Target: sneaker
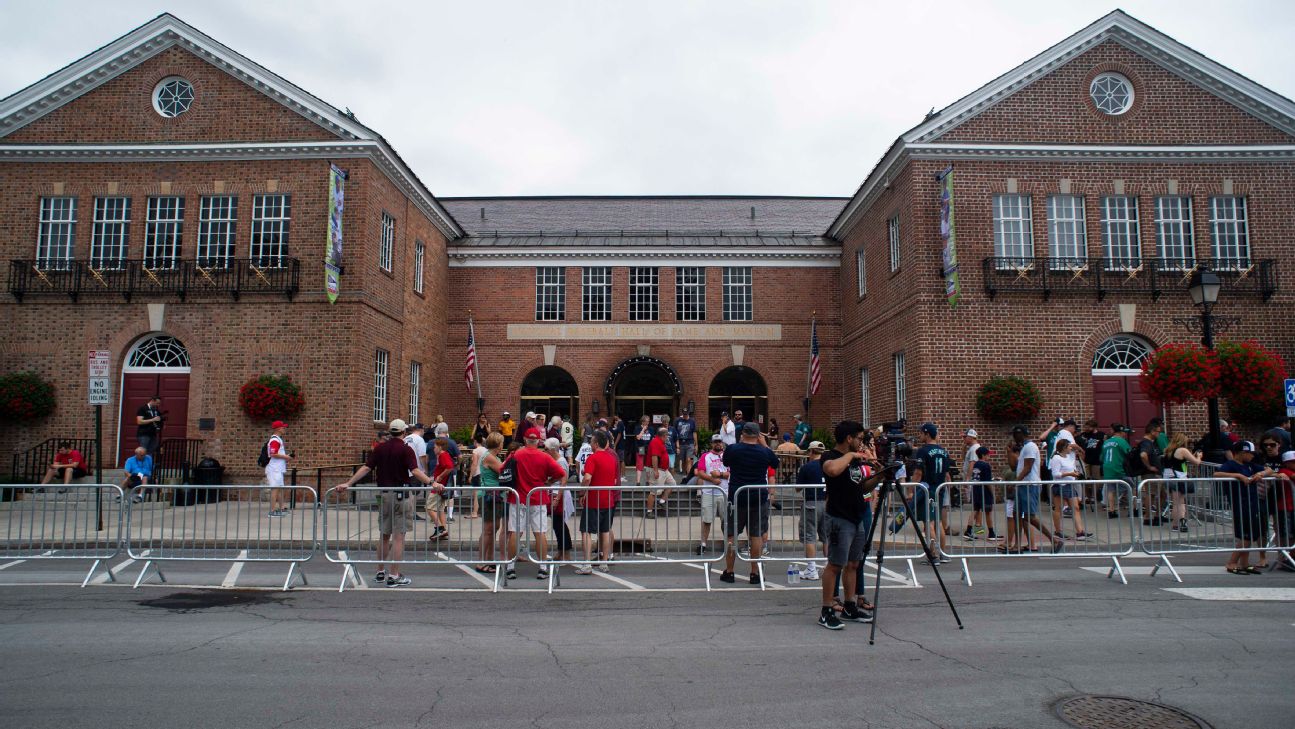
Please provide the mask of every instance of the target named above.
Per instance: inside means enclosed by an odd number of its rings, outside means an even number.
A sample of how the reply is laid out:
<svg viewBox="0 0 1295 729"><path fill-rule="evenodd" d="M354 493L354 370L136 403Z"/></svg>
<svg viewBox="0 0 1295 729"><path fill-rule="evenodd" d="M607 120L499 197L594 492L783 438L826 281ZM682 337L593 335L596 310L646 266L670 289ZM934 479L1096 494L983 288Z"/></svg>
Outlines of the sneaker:
<svg viewBox="0 0 1295 729"><path fill-rule="evenodd" d="M983 526L975 526L974 529L974 534L979 535L984 535L986 532L986 528Z"/></svg>
<svg viewBox="0 0 1295 729"><path fill-rule="evenodd" d="M605 564L596 565L595 569L600 572L605 573L609 573L610 569L609 565Z"/></svg>
<svg viewBox="0 0 1295 729"><path fill-rule="evenodd" d="M131 496L131 502L135 504L141 504L144 500L142 495L136 495Z"/></svg>
<svg viewBox="0 0 1295 729"><path fill-rule="evenodd" d="M893 522L889 528L892 533L898 533L902 527L905 521L905 514L900 514L895 517Z"/></svg>
<svg viewBox="0 0 1295 729"><path fill-rule="evenodd" d="M585 564L584 565L580 565L575 568L574 573L578 575L593 575L593 569L591 565Z"/></svg>
<svg viewBox="0 0 1295 729"><path fill-rule="evenodd" d="M511 580L516 579L517 575L515 569L510 568L506 570L505 575L506 579Z"/></svg>
<svg viewBox="0 0 1295 729"><path fill-rule="evenodd" d="M721 582L731 583L735 583L735 574L732 572L723 572L719 578Z"/></svg>
<svg viewBox="0 0 1295 729"><path fill-rule="evenodd" d="M992 531L990 531L986 541L995 542L999 542L1003 541L1003 537L997 534Z"/></svg>
<svg viewBox="0 0 1295 729"><path fill-rule="evenodd" d="M544 580L549 578L549 572L546 568L540 567L537 573L536 579Z"/></svg>
<svg viewBox="0 0 1295 729"><path fill-rule="evenodd" d="M267 513L267 518L281 518L284 516L279 510L273 510Z"/></svg>
<svg viewBox="0 0 1295 729"><path fill-rule="evenodd" d="M695 554L700 555L704 555L707 551L707 545L704 543L700 543L695 550Z"/></svg>
<svg viewBox="0 0 1295 729"><path fill-rule="evenodd" d="M744 547L739 550L739 555L742 559L746 560L750 560L750 551L748 547Z"/></svg>
<svg viewBox="0 0 1295 729"><path fill-rule="evenodd" d="M1086 541L1090 539L1092 535L1085 532L1077 532L1074 538L1077 541Z"/></svg>
<svg viewBox="0 0 1295 729"><path fill-rule="evenodd" d="M1051 550L1054 555L1063 551L1065 545L1064 541L1058 540L1054 540L1052 544Z"/></svg>
<svg viewBox="0 0 1295 729"><path fill-rule="evenodd" d="M969 530L962 535L962 538L966 541L974 541L978 538Z"/></svg>
<svg viewBox="0 0 1295 729"><path fill-rule="evenodd" d="M859 607L855 604L851 603L846 605L842 613L841 619L845 621L864 623L872 623L874 618L872 613Z"/></svg>
<svg viewBox="0 0 1295 729"><path fill-rule="evenodd" d="M1073 511L1071 507L1065 506L1062 510L1062 517L1073 517Z"/></svg>
<svg viewBox="0 0 1295 729"><path fill-rule="evenodd" d="M392 575L387 578L386 585L389 588L401 587L410 585L412 581L409 577L402 575Z"/></svg>
<svg viewBox="0 0 1295 729"><path fill-rule="evenodd" d="M755 585L761 585L762 581L759 573L750 573L750 584Z"/></svg>
<svg viewBox="0 0 1295 729"><path fill-rule="evenodd" d="M645 518L650 519L655 519L656 515L655 510L649 509L644 514Z"/></svg>
<svg viewBox="0 0 1295 729"><path fill-rule="evenodd" d="M940 559L940 563L943 564L947 564L951 562L953 560L949 557L945 556L941 556Z"/></svg>
<svg viewBox="0 0 1295 729"><path fill-rule="evenodd" d="M836 616L835 611L830 608L823 608L820 612L820 616L818 620L818 624L823 627L830 630L842 630L844 626L843 622Z"/></svg>
<svg viewBox="0 0 1295 729"><path fill-rule="evenodd" d="M437 528L429 537L429 541L438 541L447 537L449 533L447 529L441 528Z"/></svg>
<svg viewBox="0 0 1295 729"><path fill-rule="evenodd" d="M57 493L60 494L65 494L70 490L66 487L62 487L57 489Z"/></svg>
<svg viewBox="0 0 1295 729"><path fill-rule="evenodd" d="M387 578L387 572L380 570L375 573L374 579L375 582L385 582Z"/></svg>
<svg viewBox="0 0 1295 729"><path fill-rule="evenodd" d="M800 576L802 580L816 581L821 578L816 566L812 565L809 568L800 572Z"/></svg>
<svg viewBox="0 0 1295 729"><path fill-rule="evenodd" d="M771 547L766 543L762 548L762 557L768 557L772 555Z"/></svg>

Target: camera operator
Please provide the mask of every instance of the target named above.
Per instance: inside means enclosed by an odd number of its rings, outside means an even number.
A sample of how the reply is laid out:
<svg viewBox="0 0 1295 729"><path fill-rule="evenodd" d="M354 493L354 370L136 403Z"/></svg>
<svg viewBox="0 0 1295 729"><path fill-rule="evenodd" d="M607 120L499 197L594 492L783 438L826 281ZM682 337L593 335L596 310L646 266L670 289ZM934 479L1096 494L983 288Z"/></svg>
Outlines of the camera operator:
<svg viewBox="0 0 1295 729"><path fill-rule="evenodd" d="M865 456L860 452L861 436L866 428L854 421L841 421L835 428L835 447L823 454L822 459L827 495L826 515L828 564L823 575L822 605L819 620L820 625L833 631L844 628L842 619L855 622L870 622L872 614L861 609L856 600L856 572L866 551L866 541L872 515L868 499L873 488L887 471L877 472L864 462ZM837 617L833 609L833 593L838 575L842 580L842 594L846 598L841 618Z"/></svg>
<svg viewBox="0 0 1295 729"><path fill-rule="evenodd" d="M162 400L159 395L154 395L143 405L139 407L136 414L137 438L139 446L144 448L148 456L154 456L160 442L160 434L166 416L159 409Z"/></svg>

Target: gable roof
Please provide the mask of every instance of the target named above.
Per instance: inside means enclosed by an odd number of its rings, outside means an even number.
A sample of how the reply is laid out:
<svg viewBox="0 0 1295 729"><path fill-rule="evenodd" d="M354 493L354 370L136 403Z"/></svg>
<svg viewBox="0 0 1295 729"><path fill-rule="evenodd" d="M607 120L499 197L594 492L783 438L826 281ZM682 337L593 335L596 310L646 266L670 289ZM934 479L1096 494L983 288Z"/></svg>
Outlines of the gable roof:
<svg viewBox="0 0 1295 729"><path fill-rule="evenodd" d="M877 164L828 230L828 235L841 238L855 214L866 208L863 204L888 177L892 168L903 162L910 147L936 142L942 135L1097 45L1110 41L1118 43L1145 57L1170 72L1223 99L1262 121L1289 134L1295 135L1295 102L1214 61L1156 29L1117 9L976 90L935 113L901 135Z"/></svg>
<svg viewBox="0 0 1295 729"><path fill-rule="evenodd" d="M419 205L449 238L463 234L458 225L382 136L344 112L214 39L169 13L163 13L147 23L0 101L0 139L172 47L180 47L227 73L344 140L370 142L381 159L379 164Z"/></svg>

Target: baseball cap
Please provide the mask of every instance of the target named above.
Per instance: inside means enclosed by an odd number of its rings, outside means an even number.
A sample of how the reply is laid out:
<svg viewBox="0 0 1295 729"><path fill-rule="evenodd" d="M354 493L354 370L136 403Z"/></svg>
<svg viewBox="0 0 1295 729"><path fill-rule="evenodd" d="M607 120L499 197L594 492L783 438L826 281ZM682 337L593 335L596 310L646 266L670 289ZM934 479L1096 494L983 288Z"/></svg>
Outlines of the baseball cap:
<svg viewBox="0 0 1295 729"><path fill-rule="evenodd" d="M793 416L794 420L801 421L802 419L802 415L798 414L797 414Z"/></svg>
<svg viewBox="0 0 1295 729"><path fill-rule="evenodd" d="M502 412L502 415L507 416L508 416L511 414L510 412L505 410L505 411Z"/></svg>
<svg viewBox="0 0 1295 729"><path fill-rule="evenodd" d="M415 423L412 428L414 430L425 430L426 428L425 424L421 423Z"/></svg>
<svg viewBox="0 0 1295 729"><path fill-rule="evenodd" d="M743 424L742 433L744 435L759 435L761 431L759 425L753 421L749 421Z"/></svg>
<svg viewBox="0 0 1295 729"><path fill-rule="evenodd" d="M407 429L407 425L405 421L401 419L396 419L390 422L389 430L393 432L402 432Z"/></svg>
<svg viewBox="0 0 1295 729"><path fill-rule="evenodd" d="M1234 453L1255 453L1255 446L1253 442L1246 440L1242 440L1233 445L1232 449Z"/></svg>
<svg viewBox="0 0 1295 729"><path fill-rule="evenodd" d="M1282 462L1285 463L1295 461L1295 450L1287 451L1282 454L1281 457Z"/></svg>
<svg viewBox="0 0 1295 729"><path fill-rule="evenodd" d="M711 436L711 442L722 442L723 440L722 435L716 433Z"/></svg>
<svg viewBox="0 0 1295 729"><path fill-rule="evenodd" d="M1132 434L1134 431L1132 428L1126 425L1122 425L1117 429L1121 432L1128 434Z"/></svg>
<svg viewBox="0 0 1295 729"><path fill-rule="evenodd" d="M936 437L938 430L936 425L931 422L924 422L919 428L920 431L932 437Z"/></svg>
<svg viewBox="0 0 1295 729"><path fill-rule="evenodd" d="M981 446L977 448L975 453L978 458L983 458L989 455L990 450L987 446Z"/></svg>
<svg viewBox="0 0 1295 729"><path fill-rule="evenodd" d="M546 449L556 449L560 448L560 441L556 438L549 438L545 440L544 445Z"/></svg>
<svg viewBox="0 0 1295 729"><path fill-rule="evenodd" d="M808 450L813 451L821 451L825 450L824 444L820 441L814 440L816 441L811 441L808 447Z"/></svg>
<svg viewBox="0 0 1295 729"><path fill-rule="evenodd" d="M1078 426L1077 422L1072 418L1067 418L1062 422L1062 426Z"/></svg>
<svg viewBox="0 0 1295 729"><path fill-rule="evenodd" d="M965 431L965 437L978 438L978 433L974 428L970 428Z"/></svg>
<svg viewBox="0 0 1295 729"><path fill-rule="evenodd" d="M271 428L274 429L286 428L287 424L283 421L277 420L271 424Z"/></svg>
<svg viewBox="0 0 1295 729"><path fill-rule="evenodd" d="M528 411L525 416L528 420L529 419L536 417L536 413L532 411Z"/></svg>
<svg viewBox="0 0 1295 729"><path fill-rule="evenodd" d="M1010 430L1011 434L1028 434L1028 429L1023 425L1016 425Z"/></svg>

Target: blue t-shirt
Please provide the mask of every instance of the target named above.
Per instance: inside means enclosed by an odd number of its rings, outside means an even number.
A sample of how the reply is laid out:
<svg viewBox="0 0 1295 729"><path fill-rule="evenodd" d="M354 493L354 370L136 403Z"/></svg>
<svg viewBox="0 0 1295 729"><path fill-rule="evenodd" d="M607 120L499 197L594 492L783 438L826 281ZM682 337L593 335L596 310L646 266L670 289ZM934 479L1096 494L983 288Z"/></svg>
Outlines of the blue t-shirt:
<svg viewBox="0 0 1295 729"><path fill-rule="evenodd" d="M797 472L796 483L801 485L816 484L824 484L825 478L821 459L815 459L806 462ZM826 498L825 487L811 488L806 487L804 491L804 498L806 502L820 501Z"/></svg>
<svg viewBox="0 0 1295 729"><path fill-rule="evenodd" d="M130 475L140 474L147 477L152 477L153 461L152 456L146 455L142 458L133 455L125 461L124 470Z"/></svg>
<svg viewBox="0 0 1295 729"><path fill-rule="evenodd" d="M675 426L671 425L667 430L666 445L667 453L674 456L676 452L675 447L676 440L678 439L678 432Z"/></svg>
<svg viewBox="0 0 1295 729"><path fill-rule="evenodd" d="M988 482L993 480L993 473L991 465L987 461L979 460L973 464L972 471L972 480L980 482Z"/></svg>
<svg viewBox="0 0 1295 729"><path fill-rule="evenodd" d="M940 485L944 483L946 475L952 464L952 460L946 450L938 444L925 444L916 450L914 457L918 461L922 471L922 481L928 485L932 492Z"/></svg>
<svg viewBox="0 0 1295 729"><path fill-rule="evenodd" d="M686 419L681 418L677 418L674 424L675 434L672 439L688 446L692 445L695 432L696 432L696 421L690 418Z"/></svg>
<svg viewBox="0 0 1295 729"><path fill-rule="evenodd" d="M746 485L767 485L767 473L769 468L777 468L779 462L775 453L763 445L738 442L726 448L723 457L723 463L730 469L730 494L736 494L739 487ZM768 489L758 489L759 501L764 504L769 498ZM746 491L741 494L743 500L749 500L751 491Z"/></svg>
<svg viewBox="0 0 1295 729"><path fill-rule="evenodd" d="M1250 503L1253 507L1257 508L1259 501L1258 491L1255 484L1244 484L1229 478L1228 491L1231 498L1237 501L1245 501ZM1241 463L1230 459L1216 469L1216 473L1232 473L1250 477L1264 470L1264 466L1253 460L1249 463Z"/></svg>

